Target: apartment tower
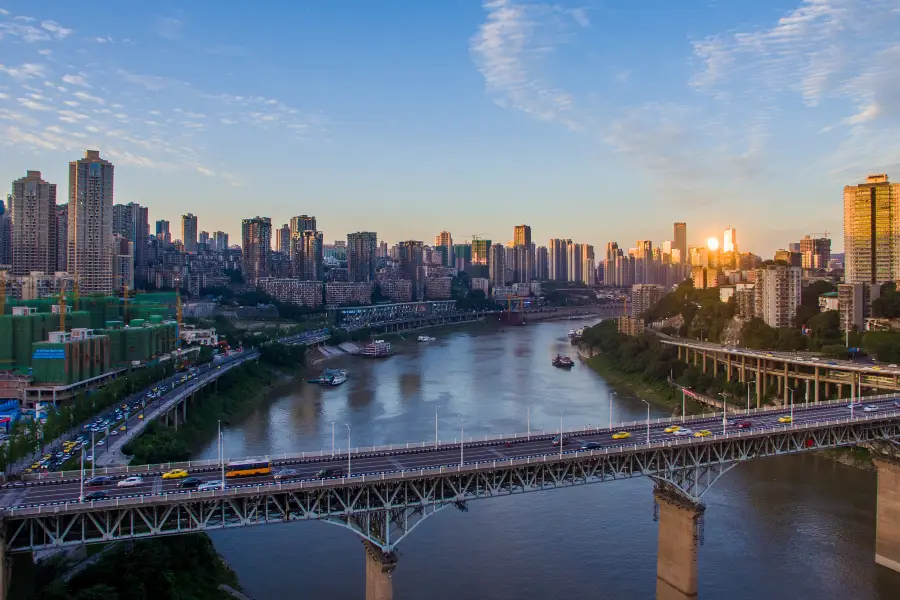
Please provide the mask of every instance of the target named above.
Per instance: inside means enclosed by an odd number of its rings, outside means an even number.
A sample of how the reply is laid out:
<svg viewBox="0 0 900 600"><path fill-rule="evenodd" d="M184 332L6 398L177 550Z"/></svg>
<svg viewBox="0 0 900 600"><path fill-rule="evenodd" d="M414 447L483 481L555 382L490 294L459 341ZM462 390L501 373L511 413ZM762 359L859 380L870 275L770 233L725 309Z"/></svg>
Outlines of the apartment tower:
<svg viewBox="0 0 900 600"><path fill-rule="evenodd" d="M9 219L12 259L11 270L13 275L27 275L33 271L38 271L48 274L54 273L57 269L57 207L56 202L57 186L42 180L40 171L27 171L25 176L12 182L12 200L9 209Z"/></svg>
<svg viewBox="0 0 900 600"><path fill-rule="evenodd" d="M198 244L198 221L196 216L190 213L182 216L182 242L184 246L184 251L190 253L196 253Z"/></svg>
<svg viewBox="0 0 900 600"><path fill-rule="evenodd" d="M271 249L271 219L267 217L257 217L250 219L243 219L242 224L242 269L245 282L255 286L259 278L267 277L269 273L269 257Z"/></svg>
<svg viewBox="0 0 900 600"><path fill-rule="evenodd" d="M94 293L111 294L114 286L112 273L114 173L114 165L101 157L98 150L86 150L84 158L69 163L68 242L67 270L75 276L81 293Z"/></svg>
<svg viewBox="0 0 900 600"><path fill-rule="evenodd" d="M897 217L900 213L900 184L891 184L886 174L868 175L865 183L844 187L844 227L845 283L882 283L900 278L900 221Z"/></svg>

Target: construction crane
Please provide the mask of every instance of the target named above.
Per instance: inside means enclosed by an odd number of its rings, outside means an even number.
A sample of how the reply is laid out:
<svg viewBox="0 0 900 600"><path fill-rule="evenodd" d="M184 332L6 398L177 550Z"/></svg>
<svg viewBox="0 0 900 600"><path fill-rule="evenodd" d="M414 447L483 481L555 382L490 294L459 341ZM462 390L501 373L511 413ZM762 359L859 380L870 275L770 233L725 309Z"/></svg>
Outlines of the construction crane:
<svg viewBox="0 0 900 600"><path fill-rule="evenodd" d="M824 238L828 238L829 236L829 232L827 231L823 231L825 232L810 232L809 235L812 236L820 236L820 235Z"/></svg>
<svg viewBox="0 0 900 600"><path fill-rule="evenodd" d="M73 310L78 311L79 309L79 278L76 273L73 286Z"/></svg>
<svg viewBox="0 0 900 600"><path fill-rule="evenodd" d="M63 288L60 292L59 305L59 311L60 323L59 332L66 332L66 306L65 291Z"/></svg>

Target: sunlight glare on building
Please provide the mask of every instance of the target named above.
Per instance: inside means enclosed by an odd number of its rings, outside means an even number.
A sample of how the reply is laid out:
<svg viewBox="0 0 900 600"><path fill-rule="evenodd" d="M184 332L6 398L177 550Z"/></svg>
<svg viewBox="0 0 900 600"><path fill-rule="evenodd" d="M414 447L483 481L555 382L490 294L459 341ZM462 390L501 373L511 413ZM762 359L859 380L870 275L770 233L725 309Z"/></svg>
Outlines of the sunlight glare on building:
<svg viewBox="0 0 900 600"><path fill-rule="evenodd" d="M714 251L718 250L719 246L719 242L717 238L715 237L710 237L707 241L707 246L710 251Z"/></svg>

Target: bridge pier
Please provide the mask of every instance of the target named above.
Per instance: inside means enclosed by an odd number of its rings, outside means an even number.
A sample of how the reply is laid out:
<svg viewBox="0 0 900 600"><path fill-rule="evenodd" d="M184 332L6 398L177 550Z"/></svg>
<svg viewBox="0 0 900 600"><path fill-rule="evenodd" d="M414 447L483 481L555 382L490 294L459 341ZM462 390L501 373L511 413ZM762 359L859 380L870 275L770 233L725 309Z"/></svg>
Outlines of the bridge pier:
<svg viewBox="0 0 900 600"><path fill-rule="evenodd" d="M0 520L0 600L6 600L11 580L11 559L7 555L7 550L5 533L5 524Z"/></svg>
<svg viewBox="0 0 900 600"><path fill-rule="evenodd" d="M696 598L698 594L697 573L697 553L699 524L705 509L702 504L694 503L679 495L658 487L653 493L659 508L659 521L656 600L683 600Z"/></svg>
<svg viewBox="0 0 900 600"><path fill-rule="evenodd" d="M900 460L892 458L878 456L873 458L877 471L877 496L875 550L875 563L900 573Z"/></svg>
<svg viewBox="0 0 900 600"><path fill-rule="evenodd" d="M363 540L366 558L366 600L393 600L393 592L392 572L397 567L397 558L395 553L386 553L367 540Z"/></svg>

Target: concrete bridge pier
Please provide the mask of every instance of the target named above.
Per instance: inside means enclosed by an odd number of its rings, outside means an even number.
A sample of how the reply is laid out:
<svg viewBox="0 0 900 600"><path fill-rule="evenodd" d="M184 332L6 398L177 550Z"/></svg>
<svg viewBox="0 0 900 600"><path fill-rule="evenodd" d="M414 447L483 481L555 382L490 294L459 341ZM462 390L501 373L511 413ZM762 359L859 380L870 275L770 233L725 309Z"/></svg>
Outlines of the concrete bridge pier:
<svg viewBox="0 0 900 600"><path fill-rule="evenodd" d="M0 600L6 600L10 584L12 572L11 565L11 561L6 552L5 524L0 520Z"/></svg>
<svg viewBox="0 0 900 600"><path fill-rule="evenodd" d="M392 574L397 565L397 558L395 553L386 553L367 540L362 540L365 548L366 564L366 600L393 600L393 589Z"/></svg>
<svg viewBox="0 0 900 600"><path fill-rule="evenodd" d="M698 593L697 574L697 550L699 539L699 526L705 507L701 504L693 502L682 496L657 487L653 494L659 507L659 526L657 572L657 600L684 600L697 598Z"/></svg>
<svg viewBox="0 0 900 600"><path fill-rule="evenodd" d="M883 456L877 456L872 459L877 469L877 497L876 520L875 563L900 573L900 460Z"/></svg>

